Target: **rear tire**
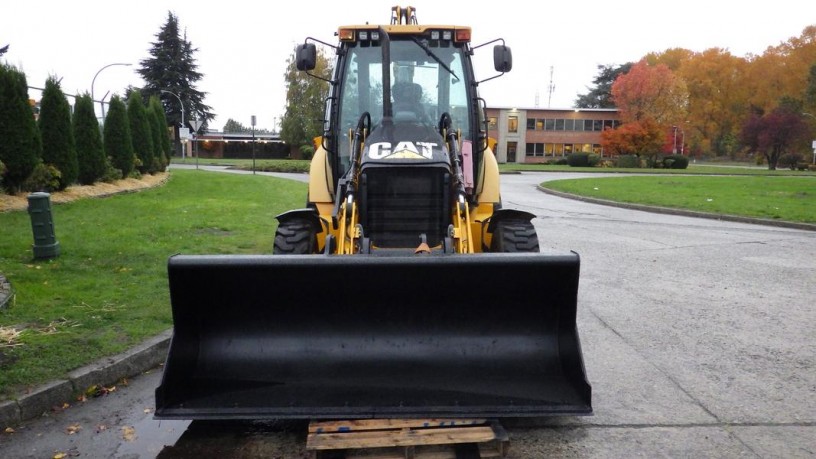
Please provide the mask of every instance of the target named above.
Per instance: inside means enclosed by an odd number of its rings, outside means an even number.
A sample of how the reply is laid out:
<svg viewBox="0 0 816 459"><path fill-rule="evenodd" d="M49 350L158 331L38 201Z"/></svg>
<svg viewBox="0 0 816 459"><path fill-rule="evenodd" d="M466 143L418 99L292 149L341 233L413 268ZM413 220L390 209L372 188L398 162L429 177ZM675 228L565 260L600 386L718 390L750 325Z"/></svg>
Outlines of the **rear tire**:
<svg viewBox="0 0 816 459"><path fill-rule="evenodd" d="M312 223L307 220L298 218L290 218L280 223L277 229L274 242L273 254L312 254L316 253L317 245L316 232Z"/></svg>
<svg viewBox="0 0 816 459"><path fill-rule="evenodd" d="M540 252L538 238L534 227L530 221L518 219L506 219L498 222L494 231L491 243L491 252L517 253L522 252Z"/></svg>

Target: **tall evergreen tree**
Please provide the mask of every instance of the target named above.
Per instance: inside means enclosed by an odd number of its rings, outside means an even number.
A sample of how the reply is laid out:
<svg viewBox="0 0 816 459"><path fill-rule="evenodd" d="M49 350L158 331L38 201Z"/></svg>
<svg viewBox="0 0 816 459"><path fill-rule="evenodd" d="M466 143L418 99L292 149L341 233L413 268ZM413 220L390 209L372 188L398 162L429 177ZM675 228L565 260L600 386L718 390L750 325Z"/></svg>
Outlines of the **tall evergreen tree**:
<svg viewBox="0 0 816 459"><path fill-rule="evenodd" d="M153 162L154 152L153 139L151 129L151 124L149 120L143 103L141 94L139 90L133 90L128 100L127 111L131 134L131 139L133 146L133 150L140 163L138 170L142 173L146 173L153 172Z"/></svg>
<svg viewBox="0 0 816 459"><path fill-rule="evenodd" d="M154 171L163 171L169 162L167 160L169 151L169 138L166 126L166 120L163 107L160 100L157 96L151 96L147 108L147 115L151 125L151 131L153 139L154 155ZM165 142L167 146L167 150L165 150Z"/></svg>
<svg viewBox="0 0 816 459"><path fill-rule="evenodd" d="M199 71L193 54L198 50L186 39L186 33L182 36L179 30L178 17L168 11L167 21L159 30L149 52L150 57L139 62L142 67L137 70L145 82L142 92L145 96L159 96L164 106L168 121L178 127L183 119L187 122L193 118L193 113L206 124L215 117L210 106L204 104L205 93L196 89L196 83L205 76ZM182 118L180 104L185 110ZM179 139L177 128L175 138ZM181 98L181 105L176 97Z"/></svg>
<svg viewBox="0 0 816 459"><path fill-rule="evenodd" d="M106 160L99 125L95 113L91 96L87 93L77 97L72 123L78 162L78 182L84 185L90 185L101 179L106 171Z"/></svg>
<svg viewBox="0 0 816 459"><path fill-rule="evenodd" d="M64 189L69 185L75 183L78 177L78 163L71 121L71 112L69 103L62 91L58 80L52 76L47 79L42 96L40 114L38 123L42 140L43 156L43 162L55 166L61 173L58 190Z"/></svg>
<svg viewBox="0 0 816 459"><path fill-rule="evenodd" d="M103 134L103 142L105 153L110 159L113 166L121 171L123 177L128 177L134 168L134 156L130 130L126 107L123 101L116 94L110 99L109 109L105 119Z"/></svg>
<svg viewBox="0 0 816 459"><path fill-rule="evenodd" d="M18 191L27 177L32 173L41 156L41 146L39 133L29 101L27 81L24 73L11 66L0 62L0 140L0 159L6 167L6 172L3 176L3 186L10 191Z"/></svg>
<svg viewBox="0 0 816 459"><path fill-rule="evenodd" d="M594 85L587 94L579 94L575 102L576 108L616 108L612 98L611 89L613 84L617 77L628 72L634 63L630 62L616 67L609 65L598 65L599 72L593 81Z"/></svg>

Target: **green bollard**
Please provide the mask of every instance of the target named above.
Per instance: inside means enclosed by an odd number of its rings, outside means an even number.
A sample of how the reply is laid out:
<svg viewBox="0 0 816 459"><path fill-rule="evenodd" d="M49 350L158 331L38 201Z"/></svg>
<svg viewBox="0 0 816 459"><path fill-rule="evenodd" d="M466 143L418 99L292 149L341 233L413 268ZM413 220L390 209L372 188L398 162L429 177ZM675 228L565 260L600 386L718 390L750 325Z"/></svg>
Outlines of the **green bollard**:
<svg viewBox="0 0 816 459"><path fill-rule="evenodd" d="M50 203L50 194L43 192L36 192L28 195L28 211L30 215L34 239L33 250L34 258L38 259L45 258L53 258L59 256L59 243L56 239L53 222Z"/></svg>

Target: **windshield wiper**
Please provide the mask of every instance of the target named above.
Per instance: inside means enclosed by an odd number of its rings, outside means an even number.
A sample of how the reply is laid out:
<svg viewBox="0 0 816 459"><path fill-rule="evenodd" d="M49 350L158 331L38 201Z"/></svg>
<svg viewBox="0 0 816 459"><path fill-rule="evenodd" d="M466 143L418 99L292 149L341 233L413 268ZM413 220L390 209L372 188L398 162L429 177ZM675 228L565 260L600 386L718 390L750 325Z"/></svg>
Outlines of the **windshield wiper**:
<svg viewBox="0 0 816 459"><path fill-rule="evenodd" d="M426 52L428 56L432 58L442 67L452 75L458 81L460 81L460 78L431 50L428 46L421 42L414 36L410 36L409 38Z"/></svg>

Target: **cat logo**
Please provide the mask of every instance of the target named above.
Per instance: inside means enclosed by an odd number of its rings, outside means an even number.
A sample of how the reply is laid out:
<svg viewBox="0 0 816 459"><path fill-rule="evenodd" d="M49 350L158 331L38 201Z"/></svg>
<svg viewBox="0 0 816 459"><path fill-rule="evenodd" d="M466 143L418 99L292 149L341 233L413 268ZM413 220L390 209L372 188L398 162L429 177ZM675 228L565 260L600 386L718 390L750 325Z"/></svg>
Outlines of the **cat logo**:
<svg viewBox="0 0 816 459"><path fill-rule="evenodd" d="M369 158L376 160L387 159L416 159L420 160L433 158L433 148L438 144L429 142L419 142L401 141L392 148L391 142L380 142L371 144L368 153Z"/></svg>

